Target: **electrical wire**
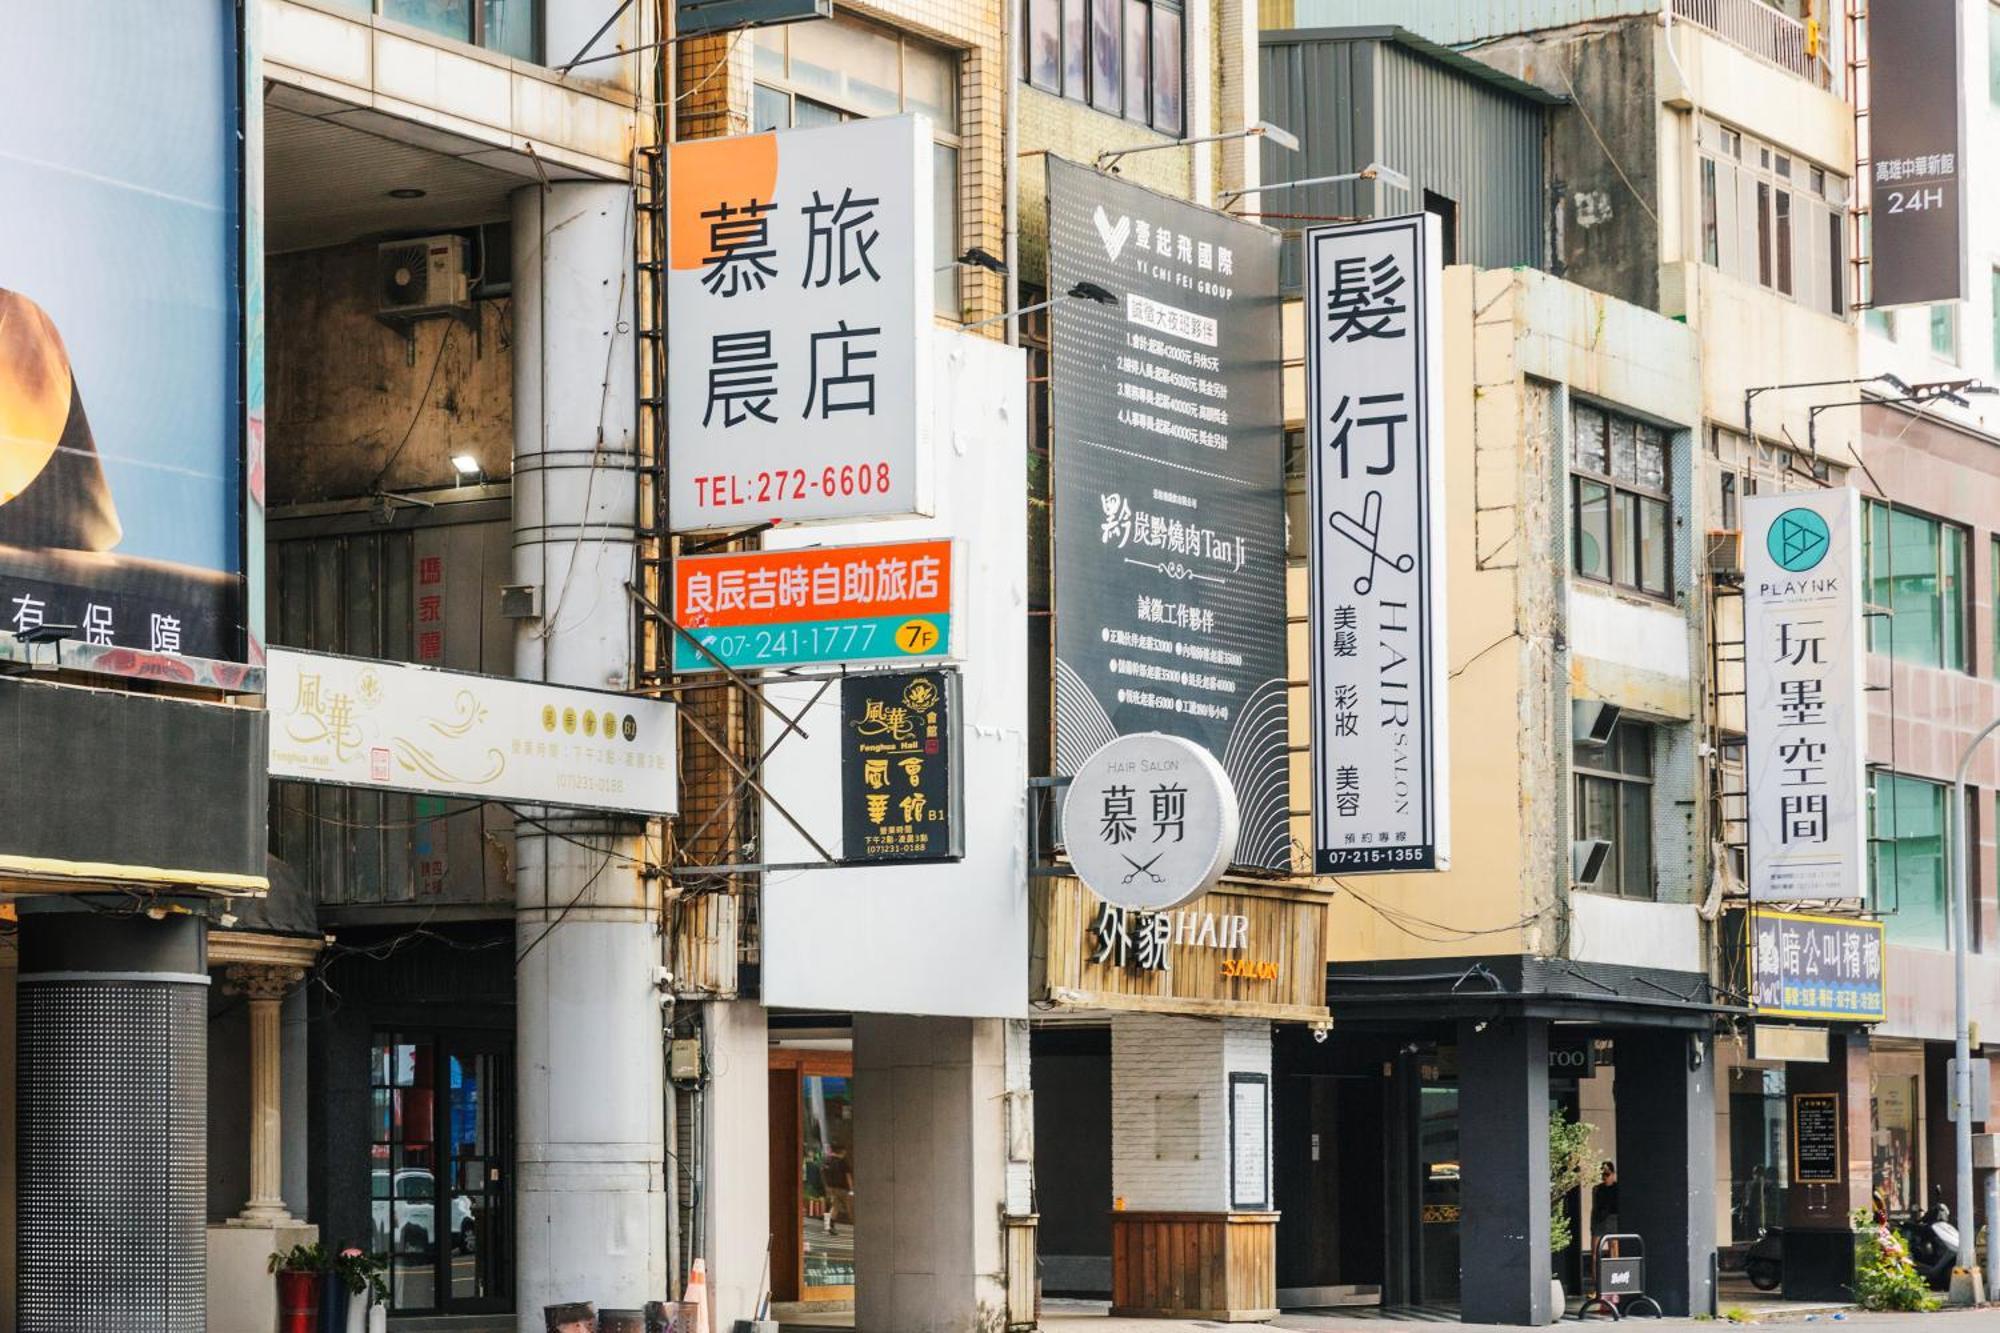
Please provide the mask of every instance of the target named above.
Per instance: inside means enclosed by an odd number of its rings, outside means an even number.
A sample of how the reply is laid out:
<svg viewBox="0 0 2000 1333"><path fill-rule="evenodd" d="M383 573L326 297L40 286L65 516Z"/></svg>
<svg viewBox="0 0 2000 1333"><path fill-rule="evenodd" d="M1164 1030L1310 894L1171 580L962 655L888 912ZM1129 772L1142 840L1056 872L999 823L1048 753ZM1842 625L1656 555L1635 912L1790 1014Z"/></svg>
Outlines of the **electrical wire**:
<svg viewBox="0 0 2000 1333"><path fill-rule="evenodd" d="M610 866L613 861L619 859L615 850L607 850L597 868L580 886L551 922L514 958L517 968L551 934L559 927L578 903Z"/></svg>
<svg viewBox="0 0 2000 1333"><path fill-rule="evenodd" d="M1558 904L1552 900L1549 904L1512 922L1496 926L1462 931L1443 923L1433 921L1402 909L1385 906L1337 876L1331 876L1335 885L1404 933L1434 943L1455 942L1516 931L1531 925L1556 908Z"/></svg>
<svg viewBox="0 0 2000 1333"><path fill-rule="evenodd" d="M427 405L443 359L456 325L446 320L426 383L409 423L401 439L367 488L370 494L376 492L412 438Z"/></svg>
<svg viewBox="0 0 2000 1333"><path fill-rule="evenodd" d="M1558 60L1555 65L1561 73L1571 98L1571 103L1614 171L1632 196L1656 227L1660 224L1659 216L1633 184L1583 106L1575 88L1566 62Z"/></svg>
<svg viewBox="0 0 2000 1333"><path fill-rule="evenodd" d="M677 105L702 91L727 65L734 56L737 48L746 29L738 28L723 56L719 58L716 64L696 85L672 99L673 104Z"/></svg>
<svg viewBox="0 0 2000 1333"><path fill-rule="evenodd" d="M597 479L604 465L605 423L612 383L612 368L619 344L617 333L630 331L630 321L622 318L630 270L621 266L612 319L612 336L607 339L606 362L602 377L597 428L581 511L561 584L553 602L535 634L545 641L554 635L576 571L589 520ZM629 252L634 241L632 232L637 208L629 207L625 210L622 243ZM597 557L601 559L609 537L601 535L596 540ZM548 232L545 228L541 242L545 248ZM547 520L546 501L541 518Z"/></svg>

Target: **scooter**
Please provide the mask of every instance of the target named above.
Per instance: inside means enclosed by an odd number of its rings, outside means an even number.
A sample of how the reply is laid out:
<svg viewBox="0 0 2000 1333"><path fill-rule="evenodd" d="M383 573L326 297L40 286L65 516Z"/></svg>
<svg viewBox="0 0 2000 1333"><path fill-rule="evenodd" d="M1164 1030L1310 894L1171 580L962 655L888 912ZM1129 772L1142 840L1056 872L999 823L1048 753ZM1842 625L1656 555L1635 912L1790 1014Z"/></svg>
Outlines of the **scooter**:
<svg viewBox="0 0 2000 1333"><path fill-rule="evenodd" d="M1933 1292L1949 1290L1952 1271L1957 1262L1960 1242L1959 1232L1952 1222L1949 1208L1941 1202L1935 1202L1929 1209L1920 1213L1913 1209L1909 1216L1896 1224L1896 1229L1903 1241L1913 1265Z"/></svg>
<svg viewBox="0 0 2000 1333"><path fill-rule="evenodd" d="M1744 1272L1754 1287L1761 1291L1774 1291L1781 1285L1783 1274L1783 1231L1776 1229L1763 1229L1746 1251L1744 1258Z"/></svg>

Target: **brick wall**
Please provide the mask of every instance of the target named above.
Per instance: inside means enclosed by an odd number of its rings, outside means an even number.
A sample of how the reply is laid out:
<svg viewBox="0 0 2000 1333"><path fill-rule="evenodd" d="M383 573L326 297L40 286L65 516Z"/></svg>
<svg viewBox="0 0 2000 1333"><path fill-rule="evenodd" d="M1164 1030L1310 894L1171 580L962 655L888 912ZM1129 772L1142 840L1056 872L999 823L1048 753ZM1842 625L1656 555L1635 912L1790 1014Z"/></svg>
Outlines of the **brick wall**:
<svg viewBox="0 0 2000 1333"><path fill-rule="evenodd" d="M1130 1211L1223 1211L1229 1209L1229 1074L1237 1072L1271 1074L1270 1024L1259 1020L1185 1018L1165 1015L1120 1014L1112 1020L1113 1195Z"/></svg>

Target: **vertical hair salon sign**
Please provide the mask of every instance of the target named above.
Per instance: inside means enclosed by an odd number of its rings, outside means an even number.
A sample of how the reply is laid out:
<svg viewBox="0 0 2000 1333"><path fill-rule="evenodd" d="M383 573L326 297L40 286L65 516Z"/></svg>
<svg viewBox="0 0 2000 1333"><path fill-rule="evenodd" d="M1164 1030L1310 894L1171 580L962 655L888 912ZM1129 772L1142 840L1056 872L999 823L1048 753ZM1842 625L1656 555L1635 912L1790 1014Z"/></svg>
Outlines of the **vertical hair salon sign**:
<svg viewBox="0 0 2000 1333"><path fill-rule="evenodd" d="M1743 505L1745 664L1750 890L1752 901L1838 900L1862 897L1866 866L1865 773L1861 597L1860 496L1852 487L1747 497Z"/></svg>
<svg viewBox="0 0 2000 1333"><path fill-rule="evenodd" d="M1439 222L1433 215L1410 216L1311 229L1305 233L1306 265L1312 714L1315 873L1445 869L1450 856L1446 768L1444 564L1442 480Z"/></svg>

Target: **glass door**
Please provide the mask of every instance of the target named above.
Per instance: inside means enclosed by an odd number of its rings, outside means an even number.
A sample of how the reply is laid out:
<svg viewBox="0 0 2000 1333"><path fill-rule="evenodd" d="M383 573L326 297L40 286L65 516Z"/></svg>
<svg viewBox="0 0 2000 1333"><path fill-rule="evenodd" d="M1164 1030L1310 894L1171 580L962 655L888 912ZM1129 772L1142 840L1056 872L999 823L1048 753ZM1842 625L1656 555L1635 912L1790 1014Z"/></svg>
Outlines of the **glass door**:
<svg viewBox="0 0 2000 1333"><path fill-rule="evenodd" d="M848 1076L806 1073L799 1078L802 1128L803 1265L802 1300L852 1299L854 1282L854 1168L852 1081Z"/></svg>
<svg viewBox="0 0 2000 1333"><path fill-rule="evenodd" d="M512 1301L510 1212L506 1196L510 1170L511 1058L507 1034L393 1033L377 1034L371 1054L371 1182L372 1252L387 1264L391 1308L396 1314L505 1312Z"/></svg>
<svg viewBox="0 0 2000 1333"><path fill-rule="evenodd" d="M506 1310L511 1304L510 1228L508 1138L511 1053L504 1035L448 1038L445 1044L449 1091L448 1112L442 1135L447 1161L449 1227L440 1239L440 1259L446 1269L447 1310L469 1312Z"/></svg>
<svg viewBox="0 0 2000 1333"><path fill-rule="evenodd" d="M1459 1090L1455 1082L1431 1082L1428 1078L1419 1091L1418 1138L1418 1182L1420 1214L1418 1287L1414 1295L1420 1305L1454 1305L1459 1300L1461 1195L1459 1130Z"/></svg>

